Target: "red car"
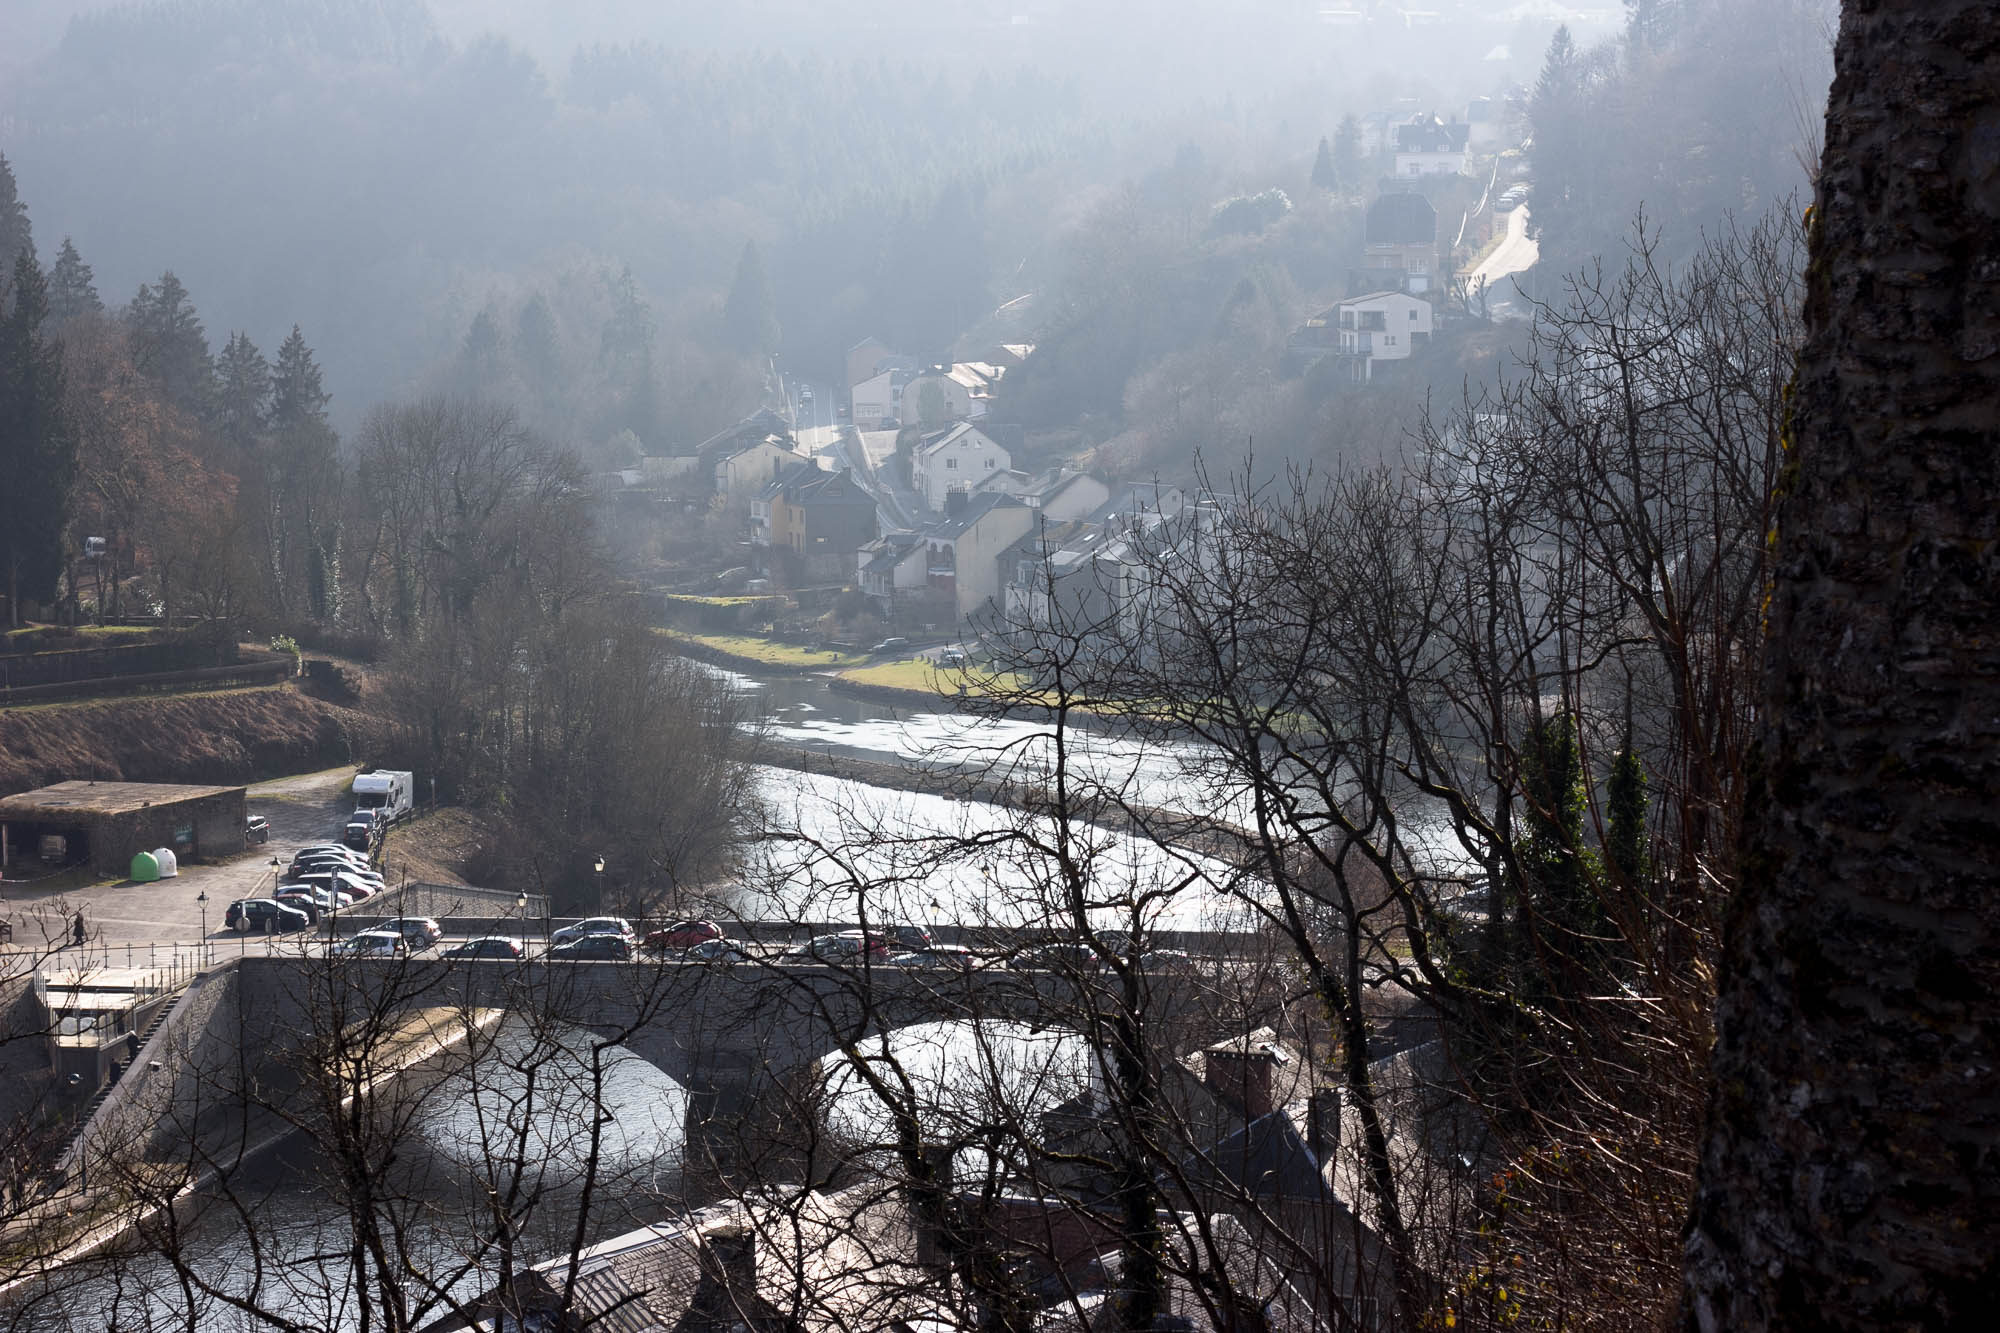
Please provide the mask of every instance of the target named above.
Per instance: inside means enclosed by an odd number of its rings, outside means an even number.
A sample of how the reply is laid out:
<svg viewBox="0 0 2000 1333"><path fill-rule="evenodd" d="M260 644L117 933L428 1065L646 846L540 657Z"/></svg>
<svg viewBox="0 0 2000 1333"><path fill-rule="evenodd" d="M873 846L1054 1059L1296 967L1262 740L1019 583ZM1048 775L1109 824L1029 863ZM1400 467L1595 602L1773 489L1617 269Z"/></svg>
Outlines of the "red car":
<svg viewBox="0 0 2000 1333"><path fill-rule="evenodd" d="M643 945L651 951L688 950L709 940L723 938L723 930L717 923L707 920L687 920L647 933Z"/></svg>

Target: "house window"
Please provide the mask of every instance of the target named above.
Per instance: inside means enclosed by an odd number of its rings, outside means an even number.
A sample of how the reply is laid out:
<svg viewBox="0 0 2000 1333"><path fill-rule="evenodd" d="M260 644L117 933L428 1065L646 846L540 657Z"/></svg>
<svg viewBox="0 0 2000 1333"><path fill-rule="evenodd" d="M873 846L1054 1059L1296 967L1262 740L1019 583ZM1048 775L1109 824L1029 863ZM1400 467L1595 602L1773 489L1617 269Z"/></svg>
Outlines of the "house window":
<svg viewBox="0 0 2000 1333"><path fill-rule="evenodd" d="M1418 318L1418 313L1415 309L1411 309L1408 313L1408 319L1413 322Z"/></svg>
<svg viewBox="0 0 2000 1333"><path fill-rule="evenodd" d="M955 458L946 460L946 466L947 470L956 470L958 467L958 460Z"/></svg>
<svg viewBox="0 0 2000 1333"><path fill-rule="evenodd" d="M990 470L994 468L996 460L989 458L985 460L985 468Z"/></svg>

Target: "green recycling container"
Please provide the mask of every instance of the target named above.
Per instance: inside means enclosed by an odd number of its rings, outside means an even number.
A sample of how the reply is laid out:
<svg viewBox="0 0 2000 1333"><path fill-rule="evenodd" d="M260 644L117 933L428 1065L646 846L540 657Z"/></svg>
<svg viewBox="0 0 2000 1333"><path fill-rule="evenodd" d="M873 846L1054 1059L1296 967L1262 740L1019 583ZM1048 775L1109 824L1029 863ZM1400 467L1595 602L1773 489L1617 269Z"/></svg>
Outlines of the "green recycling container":
<svg viewBox="0 0 2000 1333"><path fill-rule="evenodd" d="M141 851L134 855L130 864L130 879L139 882L153 882L160 879L160 869L158 861L151 852Z"/></svg>

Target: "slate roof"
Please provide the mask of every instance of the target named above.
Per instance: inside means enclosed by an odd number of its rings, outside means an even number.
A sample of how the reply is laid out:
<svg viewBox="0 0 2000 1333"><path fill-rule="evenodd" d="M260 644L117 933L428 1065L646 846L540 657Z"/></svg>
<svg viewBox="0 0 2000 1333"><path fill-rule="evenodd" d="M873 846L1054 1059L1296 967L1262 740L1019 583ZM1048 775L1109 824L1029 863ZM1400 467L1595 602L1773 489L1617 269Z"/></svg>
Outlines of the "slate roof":
<svg viewBox="0 0 2000 1333"><path fill-rule="evenodd" d="M1434 244L1437 237L1437 213L1425 195L1411 191L1397 191L1381 195L1368 209L1365 226L1365 243L1371 245Z"/></svg>
<svg viewBox="0 0 2000 1333"><path fill-rule="evenodd" d="M979 520L996 509L1026 507L1016 496L998 492L981 492L973 495L964 511L957 515L932 524L924 530L924 536L934 540L955 540L976 525Z"/></svg>

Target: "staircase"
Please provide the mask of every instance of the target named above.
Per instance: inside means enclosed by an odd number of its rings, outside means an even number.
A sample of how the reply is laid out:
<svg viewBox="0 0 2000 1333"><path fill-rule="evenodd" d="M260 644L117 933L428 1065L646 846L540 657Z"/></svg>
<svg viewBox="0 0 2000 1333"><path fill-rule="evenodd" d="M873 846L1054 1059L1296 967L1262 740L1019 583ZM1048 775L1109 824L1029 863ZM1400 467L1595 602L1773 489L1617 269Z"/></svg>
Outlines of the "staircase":
<svg viewBox="0 0 2000 1333"><path fill-rule="evenodd" d="M118 1090L125 1078L145 1055L157 1033L188 999L191 994L201 989L205 977L198 973L189 977L179 993L160 1005L139 1035L131 1057L119 1078L106 1083L79 1109L74 1131L57 1160L70 1164L76 1160L82 1140L104 1105Z"/></svg>

